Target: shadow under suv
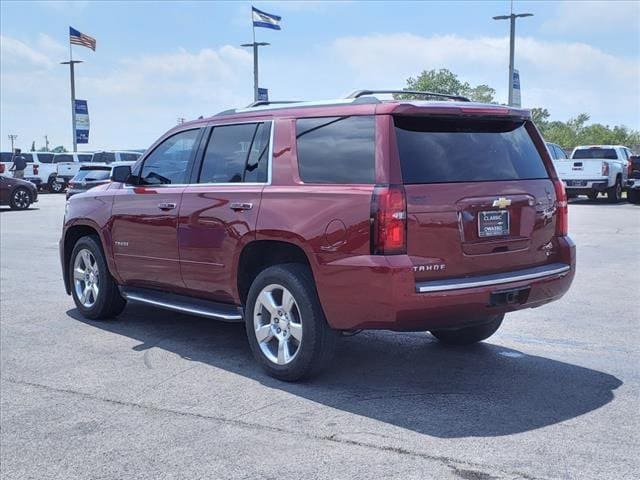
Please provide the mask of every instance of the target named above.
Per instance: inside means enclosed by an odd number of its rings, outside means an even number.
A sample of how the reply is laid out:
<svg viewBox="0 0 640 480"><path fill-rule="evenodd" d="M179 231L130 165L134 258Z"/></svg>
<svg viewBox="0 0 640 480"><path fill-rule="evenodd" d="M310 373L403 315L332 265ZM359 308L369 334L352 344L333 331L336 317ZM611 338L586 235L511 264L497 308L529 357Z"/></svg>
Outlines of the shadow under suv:
<svg viewBox="0 0 640 480"><path fill-rule="evenodd" d="M498 329L506 312L543 305L563 296L573 280L576 248L568 235L567 202L562 182L558 180L545 145L527 110L472 103L463 98L422 92L427 98L442 97L439 101L379 100L375 91L359 91L344 100L256 105L179 125L162 136L129 171L114 173L114 182L72 197L67 206L60 250L66 289L83 315L93 319L114 317L129 300L226 321L245 322L252 353L269 374L286 381L316 374L330 358L339 334L367 329L429 331L444 343L464 345L484 340Z"/></svg>

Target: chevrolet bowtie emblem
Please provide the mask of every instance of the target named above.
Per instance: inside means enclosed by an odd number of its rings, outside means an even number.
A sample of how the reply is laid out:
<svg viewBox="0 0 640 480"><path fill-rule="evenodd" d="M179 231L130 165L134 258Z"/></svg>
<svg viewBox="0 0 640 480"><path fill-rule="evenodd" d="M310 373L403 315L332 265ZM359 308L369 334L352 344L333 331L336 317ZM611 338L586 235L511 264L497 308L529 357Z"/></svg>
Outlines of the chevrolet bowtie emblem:
<svg viewBox="0 0 640 480"><path fill-rule="evenodd" d="M493 207L497 207L501 209L505 208L511 205L511 200L503 197L501 197L496 200L494 200L492 205Z"/></svg>

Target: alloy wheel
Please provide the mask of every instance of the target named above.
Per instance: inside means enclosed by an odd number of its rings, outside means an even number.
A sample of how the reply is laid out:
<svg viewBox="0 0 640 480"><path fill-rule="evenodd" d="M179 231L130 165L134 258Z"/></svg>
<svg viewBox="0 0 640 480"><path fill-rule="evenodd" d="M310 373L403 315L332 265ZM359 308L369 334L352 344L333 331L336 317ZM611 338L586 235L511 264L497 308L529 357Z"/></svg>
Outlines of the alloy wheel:
<svg viewBox="0 0 640 480"><path fill-rule="evenodd" d="M303 333L303 328L301 314L296 301L290 291L281 285L271 284L262 289L256 300L254 308L254 328L257 341L264 356L270 361L278 365L286 365L293 361L299 352Z"/></svg>
<svg viewBox="0 0 640 480"><path fill-rule="evenodd" d="M13 197L13 204L19 209L24 209L28 207L30 203L30 197L28 192L25 189L21 188L14 192Z"/></svg>
<svg viewBox="0 0 640 480"><path fill-rule="evenodd" d="M80 303L86 308L90 308L96 303L100 291L99 284L99 269L94 255L87 249L82 249L77 254L74 261L73 274L75 293Z"/></svg>

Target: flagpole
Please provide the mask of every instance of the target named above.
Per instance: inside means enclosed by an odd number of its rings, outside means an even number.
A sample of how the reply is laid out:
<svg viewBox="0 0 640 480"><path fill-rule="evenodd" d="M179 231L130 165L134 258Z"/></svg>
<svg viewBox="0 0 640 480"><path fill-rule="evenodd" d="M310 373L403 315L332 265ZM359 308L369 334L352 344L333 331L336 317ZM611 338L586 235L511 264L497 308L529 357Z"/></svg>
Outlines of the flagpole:
<svg viewBox="0 0 640 480"><path fill-rule="evenodd" d="M72 122L72 134L73 152L77 152L77 148L76 129L75 130L76 123L75 100L75 84L74 65L77 63L81 63L83 61L73 60L72 55L72 44L69 38L69 44L70 56L68 62L61 62L61 64L68 64L70 68L70 78L71 100Z"/></svg>
<svg viewBox="0 0 640 480"><path fill-rule="evenodd" d="M251 23L252 23L253 43L254 69L254 102L258 100L258 46L256 42L255 33L255 26L253 22L253 9L252 12Z"/></svg>

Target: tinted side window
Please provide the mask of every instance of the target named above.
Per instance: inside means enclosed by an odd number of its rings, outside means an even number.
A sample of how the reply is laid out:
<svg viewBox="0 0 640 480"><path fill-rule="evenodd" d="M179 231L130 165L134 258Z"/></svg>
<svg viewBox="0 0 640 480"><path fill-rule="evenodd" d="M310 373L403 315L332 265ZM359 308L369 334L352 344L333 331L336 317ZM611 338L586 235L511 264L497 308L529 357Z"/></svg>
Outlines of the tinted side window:
<svg viewBox="0 0 640 480"><path fill-rule="evenodd" d="M11 162L13 157L13 153L9 152L0 152L0 161L3 162Z"/></svg>
<svg viewBox="0 0 640 480"><path fill-rule="evenodd" d="M148 185L167 184L178 184L185 183L188 164L193 154L196 141L201 131L197 129L178 133L165 140L159 145L155 149L144 161L140 176L140 183Z"/></svg>
<svg viewBox="0 0 640 480"><path fill-rule="evenodd" d="M29 153L25 153L21 155L25 158L25 159L27 163L32 163L33 161L33 155Z"/></svg>
<svg viewBox="0 0 640 480"><path fill-rule="evenodd" d="M507 120L500 121L473 119L439 119L415 117L395 117L396 134L404 183L409 184L488 181L548 178L543 162L531 138L522 122Z"/></svg>
<svg viewBox="0 0 640 480"><path fill-rule="evenodd" d="M567 155L566 154L562 148L558 146L556 146L556 149L558 153L558 158L561 159L567 159Z"/></svg>
<svg viewBox="0 0 640 480"><path fill-rule="evenodd" d="M258 128L254 137L246 167L244 182L250 182L263 183L268 181L268 161L271 127L271 123L263 123L258 125Z"/></svg>
<svg viewBox="0 0 640 480"><path fill-rule="evenodd" d="M142 155L135 153L120 153L120 160L123 161L135 161Z"/></svg>
<svg viewBox="0 0 640 480"><path fill-rule="evenodd" d="M113 152L96 152L95 154L94 152L91 162L94 163L111 163L115 161L115 153Z"/></svg>
<svg viewBox="0 0 640 480"><path fill-rule="evenodd" d="M253 153L253 143L262 124L236 124L238 125L217 126L213 128L206 150L199 178L199 183L229 183L245 181L245 172L248 167L248 162ZM256 170L259 165L257 158L253 158L254 167L251 173Z"/></svg>
<svg viewBox="0 0 640 480"><path fill-rule="evenodd" d="M92 154L78 154L78 158L79 162L91 162L92 160Z"/></svg>
<svg viewBox="0 0 640 480"><path fill-rule="evenodd" d="M70 162L74 162L74 157L70 154L58 154L54 156L53 162L55 163Z"/></svg>
<svg viewBox="0 0 640 480"><path fill-rule="evenodd" d="M50 153L38 153L38 160L42 163L53 163L53 159L54 155Z"/></svg>
<svg viewBox="0 0 640 480"><path fill-rule="evenodd" d="M375 179L375 129L373 116L354 116L352 117L337 117L300 119L296 122L297 152L299 171L301 179L307 183L334 183L338 184L355 183L373 183Z"/></svg>

